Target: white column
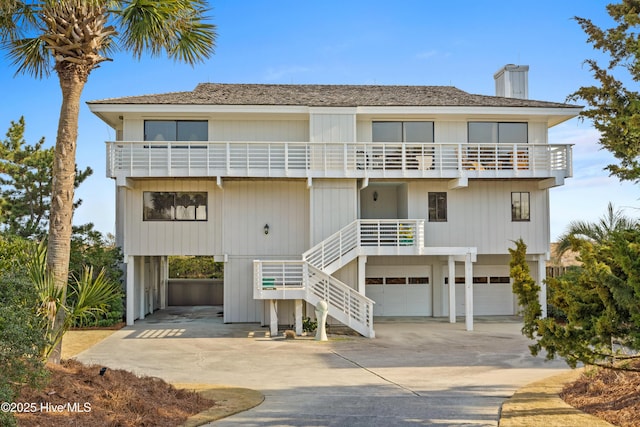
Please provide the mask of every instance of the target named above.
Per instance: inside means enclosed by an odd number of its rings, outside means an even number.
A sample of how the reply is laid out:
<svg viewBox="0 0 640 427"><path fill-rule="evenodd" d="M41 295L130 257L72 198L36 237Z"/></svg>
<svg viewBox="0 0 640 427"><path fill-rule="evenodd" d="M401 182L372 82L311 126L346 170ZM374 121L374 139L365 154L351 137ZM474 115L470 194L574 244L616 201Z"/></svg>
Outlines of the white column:
<svg viewBox="0 0 640 427"><path fill-rule="evenodd" d="M160 296L160 309L167 309L168 287L168 257L163 255L160 259L160 278L161 282L160 291L161 295Z"/></svg>
<svg viewBox="0 0 640 427"><path fill-rule="evenodd" d="M272 337L277 336L278 330L278 325L277 304L277 300L270 300L270 333Z"/></svg>
<svg viewBox="0 0 640 427"><path fill-rule="evenodd" d="M547 293L545 279L546 281L546 255L541 253L538 257L538 283L540 287L539 301L541 308L541 317L546 319L547 315Z"/></svg>
<svg viewBox="0 0 640 427"><path fill-rule="evenodd" d="M358 256L358 292L363 295L365 295L366 275L366 268L367 256Z"/></svg>
<svg viewBox="0 0 640 427"><path fill-rule="evenodd" d="M448 276L449 298L449 323L456 323L456 306L455 283L455 263L454 256L450 255L448 258Z"/></svg>
<svg viewBox="0 0 640 427"><path fill-rule="evenodd" d="M147 279L145 273L146 268L145 257L139 257L139 265L140 263L139 273L140 281L138 290L139 292L139 308L140 312L139 319L144 319L146 312L146 297L145 299L146 281Z"/></svg>
<svg viewBox="0 0 640 427"><path fill-rule="evenodd" d="M298 336L302 335L303 330L302 319L302 313L303 301L299 299L295 300L295 331Z"/></svg>
<svg viewBox="0 0 640 427"><path fill-rule="evenodd" d="M473 267L471 259L471 253L467 253L465 257L465 322L467 331L473 331Z"/></svg>
<svg viewBox="0 0 640 427"><path fill-rule="evenodd" d="M134 256L128 256L125 258L126 260L126 321L127 325L134 325L134 300L135 286L134 279L135 275Z"/></svg>

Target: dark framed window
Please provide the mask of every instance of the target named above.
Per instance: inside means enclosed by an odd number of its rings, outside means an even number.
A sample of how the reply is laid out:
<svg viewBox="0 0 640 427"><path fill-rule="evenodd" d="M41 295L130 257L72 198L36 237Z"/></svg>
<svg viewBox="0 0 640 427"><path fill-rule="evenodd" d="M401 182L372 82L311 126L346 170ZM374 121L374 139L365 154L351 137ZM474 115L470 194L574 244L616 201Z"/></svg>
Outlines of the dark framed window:
<svg viewBox="0 0 640 427"><path fill-rule="evenodd" d="M208 198L206 192L143 192L143 221L207 221L207 202Z"/></svg>
<svg viewBox="0 0 640 427"><path fill-rule="evenodd" d="M428 218L430 222L447 222L447 192L428 192Z"/></svg>
<svg viewBox="0 0 640 427"><path fill-rule="evenodd" d="M372 142L434 142L434 123L430 121L409 121L405 122L399 121L376 121L372 123Z"/></svg>
<svg viewBox="0 0 640 427"><path fill-rule="evenodd" d="M512 221L530 221L530 192L511 192L511 203Z"/></svg>
<svg viewBox="0 0 640 427"><path fill-rule="evenodd" d="M528 123L524 122L468 122L468 142L473 143L528 143Z"/></svg>
<svg viewBox="0 0 640 427"><path fill-rule="evenodd" d="M208 141L208 122L205 120L145 120L144 125L144 141Z"/></svg>

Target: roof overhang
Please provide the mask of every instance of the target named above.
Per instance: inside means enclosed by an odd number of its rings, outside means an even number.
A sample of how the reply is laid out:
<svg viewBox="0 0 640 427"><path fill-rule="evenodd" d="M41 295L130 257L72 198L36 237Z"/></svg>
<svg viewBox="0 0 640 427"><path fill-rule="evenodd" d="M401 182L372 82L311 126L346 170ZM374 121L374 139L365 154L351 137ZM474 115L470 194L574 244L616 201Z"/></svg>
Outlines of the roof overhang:
<svg viewBox="0 0 640 427"><path fill-rule="evenodd" d="M406 118L417 117L445 118L471 120L521 120L526 121L535 120L544 121L551 127L578 116L583 107L506 107L484 106L383 106L333 107L297 106L279 105L221 105L199 104L158 104L88 103L89 109L111 127L121 129L123 116L196 116L205 117L212 114L221 115L231 115L282 116L306 118L311 114L337 114L354 113L360 118L387 118L402 117Z"/></svg>

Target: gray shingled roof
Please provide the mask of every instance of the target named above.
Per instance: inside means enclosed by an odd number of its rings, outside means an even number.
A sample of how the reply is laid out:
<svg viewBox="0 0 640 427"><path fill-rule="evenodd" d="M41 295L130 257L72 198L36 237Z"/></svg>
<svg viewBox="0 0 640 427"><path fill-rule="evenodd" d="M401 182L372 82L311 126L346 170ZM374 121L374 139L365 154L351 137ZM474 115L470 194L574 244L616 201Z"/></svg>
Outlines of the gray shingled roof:
<svg viewBox="0 0 640 427"><path fill-rule="evenodd" d="M550 102L470 94L451 86L402 86L380 85L296 85L274 84L226 84L204 83L199 85L192 91L127 97L90 101L89 104L163 104L186 105L258 105L343 107L366 106L478 106L511 107L565 108L575 108L575 105Z"/></svg>

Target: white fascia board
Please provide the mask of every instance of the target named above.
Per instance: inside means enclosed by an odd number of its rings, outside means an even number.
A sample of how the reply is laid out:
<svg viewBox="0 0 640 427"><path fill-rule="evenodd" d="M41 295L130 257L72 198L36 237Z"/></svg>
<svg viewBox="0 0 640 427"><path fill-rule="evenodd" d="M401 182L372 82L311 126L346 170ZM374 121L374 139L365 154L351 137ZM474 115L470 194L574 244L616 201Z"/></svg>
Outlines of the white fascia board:
<svg viewBox="0 0 640 427"><path fill-rule="evenodd" d="M357 107L308 107L309 114L329 114L338 115L342 114L347 115L355 115L358 111Z"/></svg>
<svg viewBox="0 0 640 427"><path fill-rule="evenodd" d="M290 114L309 114L309 107L305 106L283 106L261 105L225 105L183 104L88 104L90 110L94 113L137 113L141 114L156 113L178 114L183 113L199 113L203 114L214 113L267 113Z"/></svg>
<svg viewBox="0 0 640 427"><path fill-rule="evenodd" d="M192 117L198 115L204 117L214 114L246 115L250 114L265 115L263 114L282 115L294 115L308 117L309 113L309 107L303 106L284 106L236 105L204 105L182 104L93 104L89 103L88 106L91 112L115 129L120 125L120 116L129 116L134 115L139 117L150 116L156 116L176 117L188 115Z"/></svg>
<svg viewBox="0 0 640 427"><path fill-rule="evenodd" d="M524 107L501 107L479 106L474 107L450 106L429 106L425 107L415 106L392 106L384 107L377 106L373 107L357 107L357 114L360 116L409 116L413 115L418 116L455 116L469 118L502 119L520 119L536 117L545 117L550 127L575 117L582 111L582 107L576 107L558 108L552 107L546 108Z"/></svg>

